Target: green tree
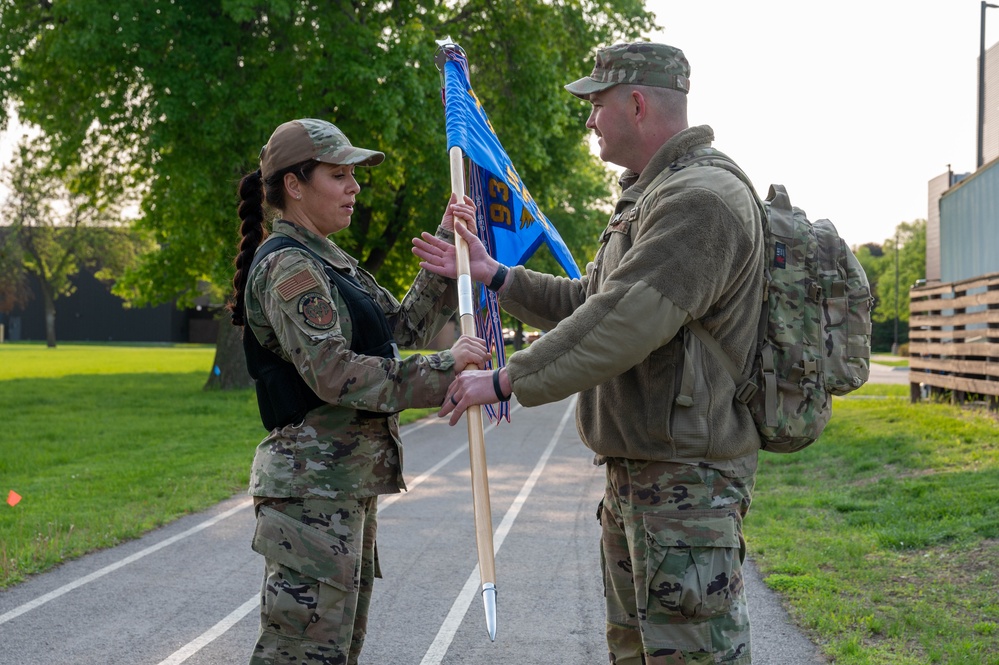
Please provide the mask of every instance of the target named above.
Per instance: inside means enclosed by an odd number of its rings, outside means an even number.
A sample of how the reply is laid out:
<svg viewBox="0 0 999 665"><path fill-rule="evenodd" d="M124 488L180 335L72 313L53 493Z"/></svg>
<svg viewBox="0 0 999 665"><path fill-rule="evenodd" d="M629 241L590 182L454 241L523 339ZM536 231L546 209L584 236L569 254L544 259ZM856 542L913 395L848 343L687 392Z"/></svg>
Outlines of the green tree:
<svg viewBox="0 0 999 665"><path fill-rule="evenodd" d="M908 341L909 291L919 279L925 279L926 247L926 220L917 220L910 223L902 222L896 229L896 234L881 245L869 244L857 248L856 254L867 274L876 302L872 317L874 325L874 346L884 351L896 341L895 324L897 302L898 324L897 342L902 343ZM896 283L898 297L896 302Z"/></svg>
<svg viewBox="0 0 999 665"><path fill-rule="evenodd" d="M59 164L46 137L23 139L13 164L3 170L2 179L10 191L3 205L3 216L7 222L0 253L0 279L5 285L0 310L7 312L27 299L27 276L32 274L37 280L44 305L47 346L56 347L56 300L75 292L72 278L84 267L93 270L98 279L110 281L135 262L141 246L127 225L123 224L121 206L127 199L122 191L121 169L109 169L97 159L97 165Z"/></svg>
<svg viewBox="0 0 999 665"><path fill-rule="evenodd" d="M856 256L864 269L870 283L872 292L875 296L875 309L877 306L877 280L880 273L880 264L884 253L881 245L876 243L868 243L857 247L853 248ZM894 340L894 321L888 323L884 322L872 321L872 349L879 351L885 351L889 350Z"/></svg>
<svg viewBox="0 0 999 665"><path fill-rule="evenodd" d="M259 150L275 125L294 117L317 116L337 123L356 144L384 150L389 158L375 170L360 169L362 190L350 229L336 238L387 286L400 293L416 271L407 243L420 231L434 228L448 196L448 168L438 76L433 64L435 40L450 34L469 54L473 83L502 141L532 193L581 261L589 257L573 243L577 237L593 238L604 221L599 202L608 194L609 175L588 150L584 122L589 109L561 88L567 82L590 71L594 46L637 37L655 27L641 0L473 0L445 3L423 0L308 2L301 0L68 0L30 3L0 0L0 110L12 99L20 116L42 127L60 155L70 155L89 142L130 147L135 175L143 185L139 225L153 234L159 246L116 288L138 304L193 299L202 280L227 292L237 237L234 190L240 176L256 167Z"/></svg>

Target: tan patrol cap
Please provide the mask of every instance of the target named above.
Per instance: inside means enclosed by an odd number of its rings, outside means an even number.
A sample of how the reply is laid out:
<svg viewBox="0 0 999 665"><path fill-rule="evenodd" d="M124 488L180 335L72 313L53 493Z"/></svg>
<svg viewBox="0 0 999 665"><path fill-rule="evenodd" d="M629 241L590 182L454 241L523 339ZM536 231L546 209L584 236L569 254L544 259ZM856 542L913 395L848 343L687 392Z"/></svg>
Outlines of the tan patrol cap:
<svg viewBox="0 0 999 665"><path fill-rule="evenodd" d="M690 64L680 49L664 44L643 42L617 44L597 51L594 69L590 75L564 86L567 91L585 100L592 94L619 84L640 85L675 89L687 94L689 90Z"/></svg>
<svg viewBox="0 0 999 665"><path fill-rule="evenodd" d="M260 170L264 179L292 165L312 159L326 163L341 165L375 166L384 160L384 153L352 146L346 136L333 124L322 120L307 118L286 122L276 128L267 143L260 151Z"/></svg>

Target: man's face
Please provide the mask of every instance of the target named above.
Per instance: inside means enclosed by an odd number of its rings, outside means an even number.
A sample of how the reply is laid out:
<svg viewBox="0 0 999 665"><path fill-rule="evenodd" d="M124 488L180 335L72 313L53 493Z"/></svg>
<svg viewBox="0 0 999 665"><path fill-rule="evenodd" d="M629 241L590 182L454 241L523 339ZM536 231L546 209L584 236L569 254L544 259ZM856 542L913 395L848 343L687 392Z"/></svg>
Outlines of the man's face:
<svg viewBox="0 0 999 665"><path fill-rule="evenodd" d="M635 108L631 98L631 91L628 86L616 85L609 89L591 94L589 98L592 108L585 126L594 131L598 141L600 159L604 161L627 167L635 134Z"/></svg>

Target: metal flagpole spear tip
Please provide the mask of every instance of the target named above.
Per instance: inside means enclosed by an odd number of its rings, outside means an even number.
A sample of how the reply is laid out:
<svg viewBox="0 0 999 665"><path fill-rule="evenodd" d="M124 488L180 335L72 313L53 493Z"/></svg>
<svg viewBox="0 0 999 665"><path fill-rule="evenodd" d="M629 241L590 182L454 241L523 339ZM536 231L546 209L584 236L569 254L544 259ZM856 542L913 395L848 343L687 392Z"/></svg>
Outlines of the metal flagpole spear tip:
<svg viewBox="0 0 999 665"><path fill-rule="evenodd" d="M455 43L449 35L443 39L435 41L438 47L435 53L435 65L439 72L443 73L448 51L453 51L463 55L464 53L460 46Z"/></svg>
<svg viewBox="0 0 999 665"><path fill-rule="evenodd" d="M496 586L492 583L483 583L482 588L482 592L485 614L487 630L491 641L495 641L496 629Z"/></svg>

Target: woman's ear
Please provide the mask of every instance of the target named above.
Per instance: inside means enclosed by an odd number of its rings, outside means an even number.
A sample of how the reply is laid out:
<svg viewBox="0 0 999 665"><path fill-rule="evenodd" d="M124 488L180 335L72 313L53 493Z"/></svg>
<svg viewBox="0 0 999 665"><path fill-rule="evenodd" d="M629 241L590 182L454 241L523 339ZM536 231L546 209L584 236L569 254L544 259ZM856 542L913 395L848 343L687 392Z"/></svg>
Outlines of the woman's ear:
<svg viewBox="0 0 999 665"><path fill-rule="evenodd" d="M296 200L302 199L301 183L296 174L288 172L284 176L283 182L286 196Z"/></svg>

